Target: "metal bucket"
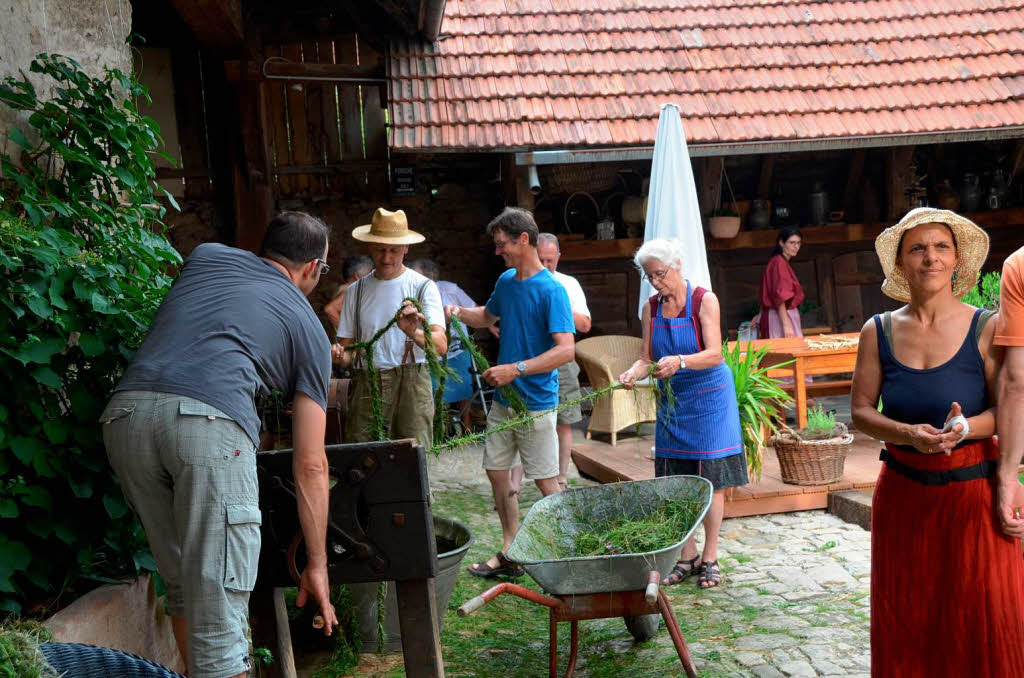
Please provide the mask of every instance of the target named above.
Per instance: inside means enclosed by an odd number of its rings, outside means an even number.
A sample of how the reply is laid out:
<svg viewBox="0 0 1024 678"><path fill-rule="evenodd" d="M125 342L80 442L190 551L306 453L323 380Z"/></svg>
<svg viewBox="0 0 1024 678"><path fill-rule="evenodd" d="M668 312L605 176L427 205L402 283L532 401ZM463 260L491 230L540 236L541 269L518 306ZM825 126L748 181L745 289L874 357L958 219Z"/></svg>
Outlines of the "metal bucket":
<svg viewBox="0 0 1024 678"><path fill-rule="evenodd" d="M444 617L459 574L460 564L473 542L473 537L469 529L460 521L434 516L433 521L438 554L435 586L438 615L438 631L443 631ZM360 652L374 652L378 649L377 600L377 583L349 585L358 620ZM385 599L386 613L384 622L386 651L395 652L402 650L396 595L394 583L389 581L387 595Z"/></svg>

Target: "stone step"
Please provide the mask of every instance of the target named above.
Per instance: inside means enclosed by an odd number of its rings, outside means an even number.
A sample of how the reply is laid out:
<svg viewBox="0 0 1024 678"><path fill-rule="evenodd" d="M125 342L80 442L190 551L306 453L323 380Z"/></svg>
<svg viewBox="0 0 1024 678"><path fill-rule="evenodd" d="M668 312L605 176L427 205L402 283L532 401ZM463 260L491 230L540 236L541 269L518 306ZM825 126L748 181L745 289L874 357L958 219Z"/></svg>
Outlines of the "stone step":
<svg viewBox="0 0 1024 678"><path fill-rule="evenodd" d="M828 512L834 514L845 522L858 525L864 529L870 531L872 498L870 494L855 490L830 492L828 498Z"/></svg>

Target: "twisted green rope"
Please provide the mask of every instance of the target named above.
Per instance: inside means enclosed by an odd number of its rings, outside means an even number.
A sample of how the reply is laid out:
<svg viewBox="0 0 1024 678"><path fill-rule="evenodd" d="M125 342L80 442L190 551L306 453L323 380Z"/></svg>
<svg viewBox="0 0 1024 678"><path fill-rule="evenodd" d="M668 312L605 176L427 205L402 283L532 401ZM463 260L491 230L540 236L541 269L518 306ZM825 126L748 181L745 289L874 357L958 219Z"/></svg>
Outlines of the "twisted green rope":
<svg viewBox="0 0 1024 678"><path fill-rule="evenodd" d="M482 374L491 367L489 363L473 340L469 336L465 326L457 316L452 315L450 321L451 327L455 330L463 344L469 352L477 371ZM527 407L518 389L509 384L496 389L509 404L509 407L518 414L523 414L527 412Z"/></svg>

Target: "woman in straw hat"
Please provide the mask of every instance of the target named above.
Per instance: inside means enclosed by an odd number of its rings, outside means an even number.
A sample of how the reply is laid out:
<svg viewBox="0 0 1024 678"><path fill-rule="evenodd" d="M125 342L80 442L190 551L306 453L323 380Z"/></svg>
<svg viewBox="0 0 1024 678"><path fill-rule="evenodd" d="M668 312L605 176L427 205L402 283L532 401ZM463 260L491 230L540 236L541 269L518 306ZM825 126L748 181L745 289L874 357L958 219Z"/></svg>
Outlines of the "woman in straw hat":
<svg viewBox="0 0 1024 678"><path fill-rule="evenodd" d="M1024 569L1020 542L1000 533L993 507L997 445L995 441L995 382L1000 357L992 344L994 323L986 323L991 314L959 301L975 284L989 247L988 235L968 219L946 210L919 207L877 237L875 245L885 276L882 293L907 304L893 312L874 316L862 329L852 393L852 417L859 430L886 442L872 506L871 635L873 676L1024 676Z"/></svg>

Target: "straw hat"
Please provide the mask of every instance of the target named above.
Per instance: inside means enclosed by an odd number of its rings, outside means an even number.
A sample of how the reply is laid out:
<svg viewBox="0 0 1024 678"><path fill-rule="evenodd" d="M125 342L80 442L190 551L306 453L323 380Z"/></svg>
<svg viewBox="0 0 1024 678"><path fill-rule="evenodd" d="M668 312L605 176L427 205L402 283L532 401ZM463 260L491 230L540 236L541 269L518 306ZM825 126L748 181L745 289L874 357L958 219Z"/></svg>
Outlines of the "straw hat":
<svg viewBox="0 0 1024 678"><path fill-rule="evenodd" d="M378 207L374 213L370 224L360 226L355 228L352 233L352 237L359 241L395 245L405 245L419 243L425 241L425 236L409 229L406 216L403 210L391 211Z"/></svg>
<svg viewBox="0 0 1024 678"><path fill-rule="evenodd" d="M957 250L958 262L956 266L952 292L959 299L977 284L978 274L987 256L989 248L989 237L985 231L968 219L951 211L927 207L912 209L895 225L884 230L875 240L875 248L885 276L881 289L889 297L902 302L910 301L910 290L907 280L895 263L903 234L921 224L938 223L948 226L953 234Z"/></svg>

